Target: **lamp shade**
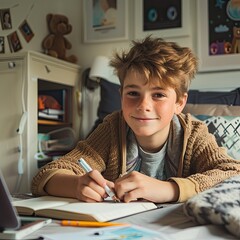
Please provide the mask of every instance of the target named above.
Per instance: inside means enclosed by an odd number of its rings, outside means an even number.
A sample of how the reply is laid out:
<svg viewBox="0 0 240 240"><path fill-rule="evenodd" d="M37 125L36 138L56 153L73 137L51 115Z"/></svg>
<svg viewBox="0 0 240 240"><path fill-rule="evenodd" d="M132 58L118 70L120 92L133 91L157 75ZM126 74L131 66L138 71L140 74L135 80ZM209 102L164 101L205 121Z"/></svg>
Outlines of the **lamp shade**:
<svg viewBox="0 0 240 240"><path fill-rule="evenodd" d="M89 78L93 80L98 81L100 77L101 78L104 79L112 83L116 84L120 84L118 77L114 73L114 69L109 64L109 58L108 58L104 56L97 56L94 60L89 73Z"/></svg>

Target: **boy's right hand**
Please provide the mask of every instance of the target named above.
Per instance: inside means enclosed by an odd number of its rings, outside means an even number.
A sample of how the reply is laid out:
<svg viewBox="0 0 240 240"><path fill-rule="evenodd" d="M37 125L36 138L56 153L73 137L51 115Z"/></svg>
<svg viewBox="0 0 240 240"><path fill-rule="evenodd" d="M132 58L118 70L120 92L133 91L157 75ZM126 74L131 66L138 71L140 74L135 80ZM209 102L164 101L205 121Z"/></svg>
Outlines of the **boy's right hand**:
<svg viewBox="0 0 240 240"><path fill-rule="evenodd" d="M76 198L82 201L89 202L102 202L107 196L104 187L107 184L110 188L114 188L114 183L107 180L102 176L100 172L96 170L92 170L92 171L76 178Z"/></svg>

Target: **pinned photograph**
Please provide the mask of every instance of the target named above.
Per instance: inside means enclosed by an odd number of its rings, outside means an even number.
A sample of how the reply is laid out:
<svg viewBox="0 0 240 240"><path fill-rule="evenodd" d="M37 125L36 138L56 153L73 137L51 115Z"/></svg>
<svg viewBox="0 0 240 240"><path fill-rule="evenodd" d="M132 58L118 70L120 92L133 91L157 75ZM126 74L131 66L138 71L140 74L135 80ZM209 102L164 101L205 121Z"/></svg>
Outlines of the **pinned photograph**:
<svg viewBox="0 0 240 240"><path fill-rule="evenodd" d="M3 53L5 53L5 49L4 38L3 36L0 36L0 54Z"/></svg>
<svg viewBox="0 0 240 240"><path fill-rule="evenodd" d="M1 12L1 19L2 29L5 30L12 29L12 23L11 18L10 9L2 9Z"/></svg>
<svg viewBox="0 0 240 240"><path fill-rule="evenodd" d="M17 33L15 30L13 33L12 33L7 36L9 44L9 45L11 52L16 52L22 49L21 43Z"/></svg>
<svg viewBox="0 0 240 240"><path fill-rule="evenodd" d="M22 24L19 27L19 29L23 36L26 41L26 42L30 42L34 35L34 34L27 21L25 19Z"/></svg>

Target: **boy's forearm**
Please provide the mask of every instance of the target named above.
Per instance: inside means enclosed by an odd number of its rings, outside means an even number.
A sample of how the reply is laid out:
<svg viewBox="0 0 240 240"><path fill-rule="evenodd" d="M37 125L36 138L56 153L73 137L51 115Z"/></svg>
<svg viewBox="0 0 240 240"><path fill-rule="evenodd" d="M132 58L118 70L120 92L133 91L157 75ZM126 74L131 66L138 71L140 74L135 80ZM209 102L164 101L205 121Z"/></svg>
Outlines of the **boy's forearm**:
<svg viewBox="0 0 240 240"><path fill-rule="evenodd" d="M47 183L44 188L46 192L50 195L63 197L76 198L76 195L77 181L79 177L80 176L64 174L60 173L58 173L53 176L50 179Z"/></svg>

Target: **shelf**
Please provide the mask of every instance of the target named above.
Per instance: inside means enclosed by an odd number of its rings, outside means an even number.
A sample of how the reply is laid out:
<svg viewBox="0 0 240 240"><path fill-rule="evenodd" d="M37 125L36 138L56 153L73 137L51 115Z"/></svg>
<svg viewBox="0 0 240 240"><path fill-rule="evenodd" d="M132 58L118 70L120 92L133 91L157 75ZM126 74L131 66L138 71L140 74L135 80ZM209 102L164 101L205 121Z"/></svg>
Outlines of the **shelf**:
<svg viewBox="0 0 240 240"><path fill-rule="evenodd" d="M38 119L38 124L43 125L55 125L53 126L57 125L61 126L65 126L72 125L70 123L57 121L48 120Z"/></svg>
<svg viewBox="0 0 240 240"><path fill-rule="evenodd" d="M25 109L27 112L27 121L22 136L23 152L21 153L24 160L24 173L21 180L20 192L29 192L31 189L31 182L38 170L37 162L35 158L38 148L38 133L46 133L63 128L68 127L72 128L78 135L80 126L80 120L77 114L77 102L75 97L75 93L80 77L80 66L40 53L31 51L23 52L4 54L0 57L1 91L2 108L4 117L2 121L6 121L10 124L6 124L6 131L4 131L0 149L1 155L7 161L1 161L0 168L3 172L8 173L7 181L11 191L15 191L14 187L17 181L17 170L19 154L15 149L19 149L19 134L13 134L12 129L17 129L23 112L23 106L21 99L25 102ZM60 121L52 119L38 119L38 97L39 91L52 90L60 90L65 88L67 93L66 109L64 118ZM4 102L11 97L10 105ZM8 89L12 89L13 93L10 97ZM14 67L9 68L9 63L13 63Z"/></svg>

